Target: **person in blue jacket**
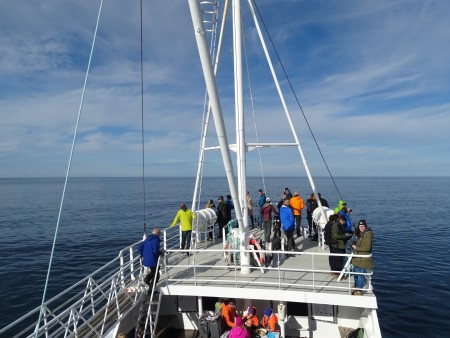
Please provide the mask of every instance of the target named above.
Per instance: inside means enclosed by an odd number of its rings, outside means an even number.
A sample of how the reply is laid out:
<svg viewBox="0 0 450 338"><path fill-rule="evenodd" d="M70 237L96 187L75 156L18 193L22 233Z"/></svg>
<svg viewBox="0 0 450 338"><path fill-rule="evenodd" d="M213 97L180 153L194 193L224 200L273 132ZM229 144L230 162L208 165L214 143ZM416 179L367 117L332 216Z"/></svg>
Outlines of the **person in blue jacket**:
<svg viewBox="0 0 450 338"><path fill-rule="evenodd" d="M348 233L353 233L352 223L350 218L350 214L352 211L352 209L348 208L346 203L343 199L339 200L338 205L334 210L335 214L338 214L344 216L346 219L346 229Z"/></svg>
<svg viewBox="0 0 450 338"><path fill-rule="evenodd" d="M146 238L138 247L138 251L140 255L143 262L144 267L143 276L145 275L144 282L149 285L149 292L151 294L152 286L157 284L159 279L159 272L157 269L158 259L160 255L160 231L158 228L154 228L151 235ZM154 278L156 278L155 283L153 283Z"/></svg>
<svg viewBox="0 0 450 338"><path fill-rule="evenodd" d="M281 208L280 209L279 215L283 232L287 239L287 252L292 250L296 251L295 243L293 235L295 228L295 221L292 209L289 207L290 203L289 199L285 199Z"/></svg>
<svg viewBox="0 0 450 338"><path fill-rule="evenodd" d="M259 209L260 207L259 213L258 224L259 228L263 229L262 228L262 208L266 201L266 196L263 191L262 189L259 189L258 193L260 197L258 203Z"/></svg>

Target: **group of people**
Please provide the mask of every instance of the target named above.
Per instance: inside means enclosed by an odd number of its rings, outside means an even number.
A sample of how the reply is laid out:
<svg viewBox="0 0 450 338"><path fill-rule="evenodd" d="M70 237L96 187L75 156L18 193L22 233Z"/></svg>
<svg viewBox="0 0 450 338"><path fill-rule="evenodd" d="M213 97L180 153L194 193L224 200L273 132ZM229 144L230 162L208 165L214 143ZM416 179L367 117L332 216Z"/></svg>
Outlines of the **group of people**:
<svg viewBox="0 0 450 338"><path fill-rule="evenodd" d="M302 231L302 211L306 206L306 216L308 223L308 237L313 241L317 241L317 232L313 223L312 216L313 212L318 206L315 195L311 194L309 199L305 202L297 191L293 195L287 186L284 190L280 200L277 205L278 211L271 205L270 200L265 194L261 188L258 192L260 196L258 205L260 206L260 215L259 219L263 221L261 226L264 230L264 238L266 242L270 241L271 228L272 222L272 216L279 217L281 224L281 228L286 239L287 247L287 251L298 251L295 245L294 235L298 238L305 235ZM328 207L328 202L318 194L322 205Z"/></svg>
<svg viewBox="0 0 450 338"><path fill-rule="evenodd" d="M264 230L264 238L265 242L271 241L272 225L272 216L280 217L281 228L286 239L287 251L298 251L295 244L294 233L299 237L301 236L301 227L302 211L305 207L303 200L297 191L292 195L289 188L285 188L281 200L278 204L278 210L274 208L270 200L261 189L257 192L260 196L258 203L260 210L258 222ZM347 207L346 202L341 199L328 221L331 225L331 236L332 240L329 246L330 254L344 254L367 255L372 253L373 232L364 219L359 221L354 232L350 217L351 209ZM147 277L145 281L150 285L159 275L156 270L157 263L160 253L160 229L154 228L151 234L138 248L140 254L143 259L144 273ZM192 229L192 223L195 218L195 213L188 209L185 203L181 202L180 207L170 227L174 227L180 222L181 234L181 249L186 250L190 248ZM235 208L230 195L226 195L226 201L223 196L219 196L217 208L211 198L205 207L215 209L217 214L217 222L219 226L219 233L218 237L222 237L222 230L231 219L231 210ZM355 295L361 295L361 290L366 283L365 273L373 267L372 257L354 257L351 262L355 278ZM308 223L309 237L313 240L317 240L317 233L314 229L312 214L318 206L315 195L311 194L306 203L306 210ZM344 256L329 255L329 263L332 275L339 275L345 264ZM247 206L252 224L254 228L253 208L251 195L247 191ZM328 202L318 194L322 206L329 207ZM188 250L185 255L189 256Z"/></svg>
<svg viewBox="0 0 450 338"><path fill-rule="evenodd" d="M329 221L331 224L331 236L332 242L329 244L330 254L337 254L371 255L372 251L373 231L368 225L365 219L359 220L354 232L353 230L349 215L352 210L346 206L345 201L340 200L334 214L329 217ZM353 257L350 261L355 283L352 295L362 295L362 291L367 281L366 275L369 270L373 269L373 260L371 256L369 257ZM329 262L331 274L337 277L347 262L346 256L339 256L329 255Z"/></svg>
<svg viewBox="0 0 450 338"><path fill-rule="evenodd" d="M232 218L232 211L234 208L234 206L231 195L227 195L225 200L221 194L218 198L218 202L217 207L214 203L214 199L209 199L205 207L205 208L209 208L213 209L216 213L217 217L217 223L219 227L219 232L218 237L222 237L223 228L225 227ZM209 239L212 239L212 235L210 235Z"/></svg>
<svg viewBox="0 0 450 338"><path fill-rule="evenodd" d="M250 338L257 328L261 327L269 331L276 331L278 328L278 318L271 308L267 307L264 311L260 321L259 321L256 307L252 306L247 309L242 316L238 316L236 309L236 300L232 298L227 300L222 300L221 309L221 313L223 328L225 330L230 330L228 338Z"/></svg>

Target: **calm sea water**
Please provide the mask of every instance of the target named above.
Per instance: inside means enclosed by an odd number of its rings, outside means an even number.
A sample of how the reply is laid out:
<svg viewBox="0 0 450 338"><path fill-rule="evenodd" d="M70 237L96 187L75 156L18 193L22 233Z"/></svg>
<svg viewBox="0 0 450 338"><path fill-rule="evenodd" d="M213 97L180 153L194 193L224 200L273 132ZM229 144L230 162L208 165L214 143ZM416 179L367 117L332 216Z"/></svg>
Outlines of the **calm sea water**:
<svg viewBox="0 0 450 338"><path fill-rule="evenodd" d="M353 222L364 217L375 232L374 255L376 264L373 282L379 306L378 315L384 337L448 337L450 309L450 267L449 258L450 226L446 217L450 194L450 178L339 178L335 180L342 196L353 210ZM146 205L144 209L142 179L132 178L77 178L70 180L62 214L47 299L55 295L115 257L121 248L137 241L142 236L145 208L149 226L167 227L171 222L181 200L191 204L194 178L146 178ZM63 185L63 179L0 179L0 223L1 227L0 246L0 328L40 305ZM305 178L266 178L267 195L277 202L286 186L306 197L311 191ZM202 208L208 199L228 194L226 180L222 178L204 178L202 194ZM333 207L340 198L329 179L320 178L315 180L317 188ZM248 186L256 202L257 190L262 187L261 179L249 179Z"/></svg>

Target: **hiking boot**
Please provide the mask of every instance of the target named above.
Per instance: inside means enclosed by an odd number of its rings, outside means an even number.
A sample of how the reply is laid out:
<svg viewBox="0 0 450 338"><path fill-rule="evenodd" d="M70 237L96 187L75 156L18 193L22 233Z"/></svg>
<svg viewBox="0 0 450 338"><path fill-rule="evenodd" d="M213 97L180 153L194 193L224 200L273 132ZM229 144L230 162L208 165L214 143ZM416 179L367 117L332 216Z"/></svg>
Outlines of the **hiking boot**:
<svg viewBox="0 0 450 338"><path fill-rule="evenodd" d="M352 295L357 296L362 296L363 295L361 291L357 290L353 291Z"/></svg>

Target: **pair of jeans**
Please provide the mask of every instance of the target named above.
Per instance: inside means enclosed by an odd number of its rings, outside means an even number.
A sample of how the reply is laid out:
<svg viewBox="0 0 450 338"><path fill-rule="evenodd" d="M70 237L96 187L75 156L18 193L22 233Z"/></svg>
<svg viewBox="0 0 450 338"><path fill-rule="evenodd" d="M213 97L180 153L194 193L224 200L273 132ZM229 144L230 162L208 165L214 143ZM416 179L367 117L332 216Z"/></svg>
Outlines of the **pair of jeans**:
<svg viewBox="0 0 450 338"><path fill-rule="evenodd" d="M264 236L265 243L270 241L271 232L271 228L272 222L271 220L263 220Z"/></svg>
<svg viewBox="0 0 450 338"><path fill-rule="evenodd" d="M259 228L262 228L262 208L259 209L258 225Z"/></svg>
<svg viewBox="0 0 450 338"><path fill-rule="evenodd" d="M366 276L361 274L355 274L354 277L355 283L355 287L358 289L363 289L366 283ZM353 266L353 272L358 273L367 273L367 270L363 268L359 267Z"/></svg>
<svg viewBox="0 0 450 338"><path fill-rule="evenodd" d="M308 227L309 235L312 236L313 230L313 225L312 214L310 213L308 213L307 216Z"/></svg>
<svg viewBox="0 0 450 338"><path fill-rule="evenodd" d="M182 238L181 249L188 249L190 248L191 236L192 231L190 230L186 230L188 231L182 231Z"/></svg>
<svg viewBox="0 0 450 338"><path fill-rule="evenodd" d="M329 262L330 268L334 273L338 273L343 269L344 263L344 257L342 256L336 256L330 255L329 258ZM343 254L345 253L345 249L339 249L337 248L332 245L329 246L330 252L330 254Z"/></svg>
<svg viewBox="0 0 450 338"><path fill-rule="evenodd" d="M300 237L301 235L301 219L302 219L301 215L294 215L296 229L296 233L297 237Z"/></svg>
<svg viewBox="0 0 450 338"><path fill-rule="evenodd" d="M296 250L294 238L293 236L294 230L283 230L285 236L287 240L287 251Z"/></svg>
<svg viewBox="0 0 450 338"><path fill-rule="evenodd" d="M143 277L144 276L144 282L148 285L149 285L150 290L152 290L153 286L157 284L160 276L159 271L157 271L157 267L156 266L152 267L144 267ZM156 279L154 283L154 281L155 277Z"/></svg>

